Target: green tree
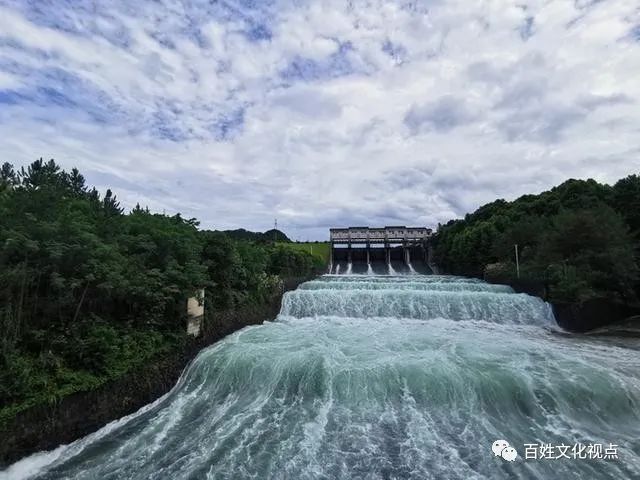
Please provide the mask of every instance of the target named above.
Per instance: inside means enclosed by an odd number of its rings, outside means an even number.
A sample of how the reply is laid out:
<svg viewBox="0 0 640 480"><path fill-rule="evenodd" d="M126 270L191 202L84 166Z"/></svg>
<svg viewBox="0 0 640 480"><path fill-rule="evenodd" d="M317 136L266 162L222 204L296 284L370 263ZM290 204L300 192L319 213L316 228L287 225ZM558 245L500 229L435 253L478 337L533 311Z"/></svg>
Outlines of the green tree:
<svg viewBox="0 0 640 480"><path fill-rule="evenodd" d="M637 271L640 236L640 178L634 174L620 181L613 187L590 180L570 180L540 195L526 195L511 202L499 200L481 207L461 220L455 220L439 226L434 242L436 263L444 270L451 273L478 276L486 272L489 264L492 272L515 271L514 256L514 245L518 243L523 279L548 282L552 294L567 300L576 300L594 296L611 296L635 302L640 289Z"/></svg>
<svg viewBox="0 0 640 480"><path fill-rule="evenodd" d="M590 209L573 210L564 210L552 219L552 228L548 229L541 243L536 260L539 265L551 267L555 273L555 281L566 280L569 271L576 281L581 281L583 285L576 293L582 298L597 295L593 292L605 292L618 295L625 299L633 296L633 286L637 278L638 271L634 257L633 242L622 217L611 208L603 204Z"/></svg>
<svg viewBox="0 0 640 480"><path fill-rule="evenodd" d="M631 175L618 181L613 188L613 206L624 218L632 233L635 237L636 241L640 241L640 175Z"/></svg>
<svg viewBox="0 0 640 480"><path fill-rule="evenodd" d="M127 215L110 188L103 197L95 188L87 188L85 179L77 169L66 172L52 160L45 162L40 159L16 172L7 162L0 169L0 420L12 412L80 390L93 388L140 364L147 358L180 344L185 339L184 324L187 299L204 286L209 307L217 309L237 307L266 300L280 282L280 275L306 275L311 257L298 253L291 258L268 243L235 240L224 234L200 231L196 219L154 214L138 205Z"/></svg>

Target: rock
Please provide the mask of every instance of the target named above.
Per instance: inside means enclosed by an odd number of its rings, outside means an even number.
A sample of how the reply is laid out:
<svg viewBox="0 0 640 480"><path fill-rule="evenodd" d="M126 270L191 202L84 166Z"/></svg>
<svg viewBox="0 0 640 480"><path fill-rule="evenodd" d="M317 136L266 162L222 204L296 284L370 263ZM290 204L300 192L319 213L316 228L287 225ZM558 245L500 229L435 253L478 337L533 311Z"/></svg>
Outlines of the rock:
<svg viewBox="0 0 640 480"><path fill-rule="evenodd" d="M580 303L553 303L552 305L557 324L566 330L574 332L586 332L601 327L625 320L633 316L640 314L640 307L636 307L628 305L605 298L593 298Z"/></svg>

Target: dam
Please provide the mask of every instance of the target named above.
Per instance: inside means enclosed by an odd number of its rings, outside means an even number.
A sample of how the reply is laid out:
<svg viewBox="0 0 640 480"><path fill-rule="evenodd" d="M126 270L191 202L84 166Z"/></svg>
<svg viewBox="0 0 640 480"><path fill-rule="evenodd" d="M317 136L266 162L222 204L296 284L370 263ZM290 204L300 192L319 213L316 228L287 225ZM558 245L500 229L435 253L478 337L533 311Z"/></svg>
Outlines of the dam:
<svg viewBox="0 0 640 480"><path fill-rule="evenodd" d="M430 273L428 265L428 242L432 235L432 229L425 227L387 226L378 228L364 227L330 228L330 263L328 273L393 273Z"/></svg>

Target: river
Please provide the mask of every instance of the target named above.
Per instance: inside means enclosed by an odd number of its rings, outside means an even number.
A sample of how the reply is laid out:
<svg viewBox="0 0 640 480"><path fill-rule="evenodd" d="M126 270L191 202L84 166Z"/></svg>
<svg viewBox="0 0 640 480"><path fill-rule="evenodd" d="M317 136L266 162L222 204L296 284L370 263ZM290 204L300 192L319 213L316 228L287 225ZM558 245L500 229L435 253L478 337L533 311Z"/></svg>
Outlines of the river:
<svg viewBox="0 0 640 480"><path fill-rule="evenodd" d="M445 479L640 479L640 357L636 339L570 335L557 329L550 306L537 298L514 293L510 288L457 277L412 275L399 276L329 275L304 284L285 295L279 316L272 322L243 329L201 352L170 393L129 417L123 418L72 444L26 458L0 474L2 478L75 479ZM495 440L506 440L518 455L516 459L491 451Z"/></svg>

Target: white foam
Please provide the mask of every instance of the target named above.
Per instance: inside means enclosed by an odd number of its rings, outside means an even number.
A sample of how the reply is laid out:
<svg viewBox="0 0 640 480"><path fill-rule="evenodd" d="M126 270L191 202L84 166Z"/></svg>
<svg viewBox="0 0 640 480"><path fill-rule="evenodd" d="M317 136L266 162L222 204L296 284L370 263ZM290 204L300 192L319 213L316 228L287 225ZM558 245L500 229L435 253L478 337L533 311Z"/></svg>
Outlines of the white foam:
<svg viewBox="0 0 640 480"><path fill-rule="evenodd" d="M640 436L640 359L635 353L599 339L556 335L538 323L551 317L549 307L538 299L472 280L440 276L329 275L286 294L277 320L243 329L201 352L169 396L73 444L14 463L0 478L10 480L27 478L54 468L56 477L80 479L109 478L383 478L504 479L530 476L533 470L518 470L518 462L506 469L489 451L496 437L515 442L576 440L611 441L629 445ZM621 447L625 462L536 462L536 478L635 478L640 465L632 449Z"/></svg>

